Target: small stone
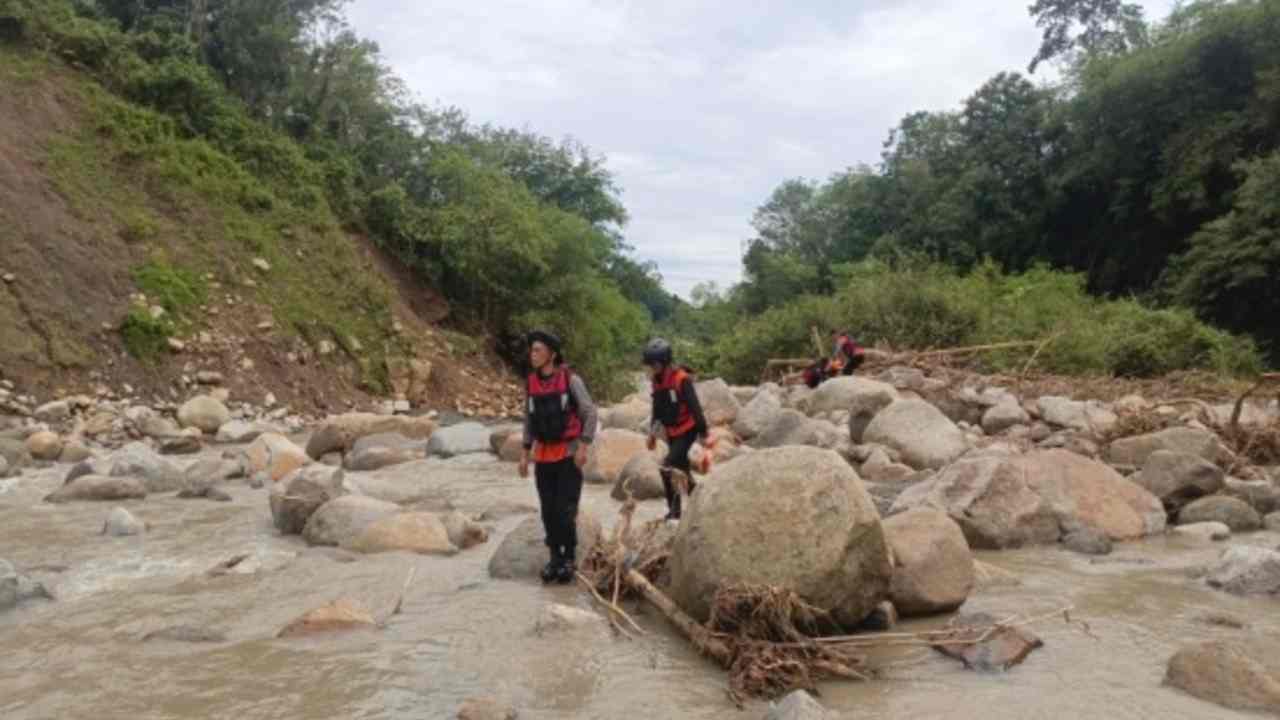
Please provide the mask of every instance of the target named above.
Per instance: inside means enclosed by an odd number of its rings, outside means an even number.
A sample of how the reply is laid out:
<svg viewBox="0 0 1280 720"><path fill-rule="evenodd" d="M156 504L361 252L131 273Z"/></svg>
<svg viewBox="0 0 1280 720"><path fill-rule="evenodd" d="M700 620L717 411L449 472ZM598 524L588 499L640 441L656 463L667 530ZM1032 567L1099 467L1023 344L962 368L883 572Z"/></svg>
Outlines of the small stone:
<svg viewBox="0 0 1280 720"><path fill-rule="evenodd" d="M177 625L148 633L142 639L143 643L155 640L162 640L174 642L207 643L223 642L227 640L225 633L215 630L186 625Z"/></svg>
<svg viewBox="0 0 1280 720"><path fill-rule="evenodd" d="M26 449L35 460L52 461L57 460L63 449L64 443L61 437L55 433L47 431L42 431L32 434L26 441Z"/></svg>
<svg viewBox="0 0 1280 720"><path fill-rule="evenodd" d="M1074 552L1091 555L1106 555L1112 553L1112 543L1108 536L1088 527L1078 529L1066 535L1062 541L1064 547Z"/></svg>
<svg viewBox="0 0 1280 720"><path fill-rule="evenodd" d="M1173 534L1205 541L1223 541L1229 539L1231 535L1231 530L1225 523L1209 521L1193 523L1174 527L1170 530Z"/></svg>
<svg viewBox="0 0 1280 720"><path fill-rule="evenodd" d="M56 422L69 418L71 414L71 408L69 403L65 401L55 401L40 406L33 411L33 416L38 420L45 422Z"/></svg>
<svg viewBox="0 0 1280 720"><path fill-rule="evenodd" d="M1280 511L1267 515L1264 519L1264 525L1266 530L1273 532L1280 532Z"/></svg>
<svg viewBox="0 0 1280 720"><path fill-rule="evenodd" d="M186 348L185 343L175 338L168 338L167 343L170 350L175 353L180 353L184 352Z"/></svg>
<svg viewBox="0 0 1280 720"><path fill-rule="evenodd" d="M355 601L340 599L319 608L308 612L292 622L280 631L277 636L281 638L374 627L376 623L368 610Z"/></svg>
<svg viewBox="0 0 1280 720"><path fill-rule="evenodd" d="M269 392L264 398L264 407L269 408L273 408L277 403L277 399L274 394Z"/></svg>
<svg viewBox="0 0 1280 720"><path fill-rule="evenodd" d="M222 374L214 371L201 371L196 374L196 382L203 385L221 385L224 381Z"/></svg>
<svg viewBox="0 0 1280 720"><path fill-rule="evenodd" d="M244 358L241 363L241 369L245 371L251 371L254 369L255 365L254 361L249 358Z"/></svg>
<svg viewBox="0 0 1280 720"><path fill-rule="evenodd" d="M455 720L518 720L518 713L516 709L511 707L502 705L493 699L483 698L473 698L465 701L458 710Z"/></svg>
<svg viewBox="0 0 1280 720"><path fill-rule="evenodd" d="M159 451L162 455L186 455L199 453L202 449L202 445L199 438L188 435L182 435L176 437L166 438L161 441Z"/></svg>
<svg viewBox="0 0 1280 720"><path fill-rule="evenodd" d="M12 273L6 273L2 276L5 283L12 283L16 281L17 277Z"/></svg>
<svg viewBox="0 0 1280 720"><path fill-rule="evenodd" d="M164 308L160 306L151 306L148 311L152 318L157 320L165 316L166 312Z"/></svg>
<svg viewBox="0 0 1280 720"><path fill-rule="evenodd" d="M791 692L776 703L771 703L765 716L764 720L827 720L833 716L806 691L802 690L796 690Z"/></svg>
<svg viewBox="0 0 1280 720"><path fill-rule="evenodd" d="M269 331L274 328L274 324L271 320L267 320L261 322L257 324L257 329L260 331Z"/></svg>
<svg viewBox="0 0 1280 720"><path fill-rule="evenodd" d="M271 265L264 259L259 257L253 259L252 263L254 267L263 272L269 272L271 269Z"/></svg>
<svg viewBox="0 0 1280 720"><path fill-rule="evenodd" d="M114 537L132 536L144 533L147 529L147 524L138 519L122 507L116 507L109 513L102 530L102 534Z"/></svg>

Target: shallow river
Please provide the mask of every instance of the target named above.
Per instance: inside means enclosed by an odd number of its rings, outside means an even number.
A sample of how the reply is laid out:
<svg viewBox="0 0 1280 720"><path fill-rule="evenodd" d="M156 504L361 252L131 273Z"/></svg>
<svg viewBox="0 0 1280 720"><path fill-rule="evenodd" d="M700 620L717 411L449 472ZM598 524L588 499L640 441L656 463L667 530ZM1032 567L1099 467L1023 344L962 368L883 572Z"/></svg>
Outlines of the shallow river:
<svg viewBox="0 0 1280 720"><path fill-rule="evenodd" d="M540 637L532 631L539 612L550 601L591 608L578 589L489 579L486 562L503 537L527 515L512 515L498 521L489 543L447 559L394 554L341 562L337 553L307 548L299 537L279 537L271 526L266 491L230 484L231 504L162 496L123 504L154 527L142 537L108 538L98 534L111 504L45 505L40 499L58 485L66 468L55 468L0 482L0 556L48 584L57 602L32 601L0 616L0 719L260 718L451 718L466 697L488 696L519 708L523 719L580 718L760 718L763 704L737 711L725 699L726 674L697 656L655 613L636 612L649 633L633 643L604 633ZM977 675L940 656L916 650L873 659L885 667L882 678L867 684L825 684L821 702L851 718L1250 718L1160 687L1166 661L1183 641L1246 636L1271 639L1280 653L1280 613L1274 600L1236 598L1210 589L1187 572L1213 559L1225 546L1162 538L1123 546L1097 562L1053 548L981 554L980 559L1017 574L1022 585L979 591L965 607L1004 616L1020 611L1034 614L1072 603L1094 636L1056 620L1034 626L1047 645L1006 675ZM537 505L531 483L516 479L513 465L463 461L438 464L431 481L458 509L474 514L498 504ZM341 596L361 600L380 618L389 611L411 566L418 568L401 612L382 629L292 640L274 639L275 633L297 615ZM240 552L273 558L299 554L282 568L245 576L208 577L204 571ZM182 623L225 632L226 642L206 644L140 639L148 633ZM618 507L603 487L585 493L583 507L611 523ZM1238 631L1203 622L1207 613L1229 613L1250 623ZM1276 546L1280 535L1260 533L1230 541ZM642 519L657 516L663 508L661 502L644 504ZM909 622L904 629L925 629L936 622Z"/></svg>

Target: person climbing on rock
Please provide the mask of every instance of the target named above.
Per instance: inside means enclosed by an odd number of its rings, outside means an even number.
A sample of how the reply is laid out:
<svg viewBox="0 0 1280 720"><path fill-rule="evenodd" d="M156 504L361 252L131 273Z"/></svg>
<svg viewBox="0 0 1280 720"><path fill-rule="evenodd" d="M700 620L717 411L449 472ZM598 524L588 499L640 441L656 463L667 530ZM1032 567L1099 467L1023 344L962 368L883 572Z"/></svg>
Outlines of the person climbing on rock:
<svg viewBox="0 0 1280 720"><path fill-rule="evenodd" d="M852 375L857 368L862 365L865 360L865 350L855 342L847 331L832 330L831 335L833 342L832 363L840 364L840 374L847 376Z"/></svg>
<svg viewBox="0 0 1280 720"><path fill-rule="evenodd" d="M804 370L800 377L804 384L811 389L815 389L823 382L828 379L837 372L833 367L832 361L828 358L823 357L818 359Z"/></svg>
<svg viewBox="0 0 1280 720"><path fill-rule="evenodd" d="M583 485L583 470L597 424L595 407L583 380L564 363L560 338L549 332L536 330L528 334L530 372L527 376L523 448L518 470L521 478L528 478L530 460L535 464L535 476L545 534L550 557L540 576L544 583L556 582L567 584L574 579L577 541L577 513Z"/></svg>
<svg viewBox="0 0 1280 720"><path fill-rule="evenodd" d="M682 497L673 482L674 470L681 470L688 478L690 494L695 488L689 455L694 443L707 437L708 426L699 401L693 379L688 368L674 365L672 347L665 339L657 338L650 341L643 351L643 362L650 373L652 393L652 413L647 447L652 451L656 446L658 434L662 433L670 448L660 471L668 506L667 520L679 520L682 513Z"/></svg>

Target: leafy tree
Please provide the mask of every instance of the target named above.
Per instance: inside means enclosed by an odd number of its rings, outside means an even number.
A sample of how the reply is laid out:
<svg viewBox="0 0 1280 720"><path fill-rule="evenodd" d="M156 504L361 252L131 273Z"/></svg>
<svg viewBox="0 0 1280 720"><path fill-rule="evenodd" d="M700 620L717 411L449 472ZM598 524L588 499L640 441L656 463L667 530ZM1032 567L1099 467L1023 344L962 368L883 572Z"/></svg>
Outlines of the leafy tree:
<svg viewBox="0 0 1280 720"><path fill-rule="evenodd" d="M1147 30L1141 6L1116 0L1036 0L1028 9L1043 32L1041 46L1029 66L1029 72L1033 74L1041 63L1060 57L1080 53L1090 56L1100 54L1120 54L1145 43Z"/></svg>
<svg viewBox="0 0 1280 720"><path fill-rule="evenodd" d="M1280 217L1280 151L1266 157L1241 163L1237 170L1244 179L1231 210L1224 216L1205 225L1192 239L1190 248L1170 269L1172 292L1179 301L1198 310L1216 322L1251 333L1274 349L1280 344L1280 328L1274 319L1280 315Z"/></svg>

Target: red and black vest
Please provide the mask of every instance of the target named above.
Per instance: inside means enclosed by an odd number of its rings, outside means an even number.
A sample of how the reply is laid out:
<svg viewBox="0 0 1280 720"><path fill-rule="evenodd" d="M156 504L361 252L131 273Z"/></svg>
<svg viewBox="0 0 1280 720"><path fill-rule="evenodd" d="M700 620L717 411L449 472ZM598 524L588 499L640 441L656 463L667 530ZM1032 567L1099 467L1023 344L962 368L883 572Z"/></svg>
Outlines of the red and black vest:
<svg viewBox="0 0 1280 720"><path fill-rule="evenodd" d="M848 358L852 359L864 354L864 350L851 338L847 335L841 335L838 339L838 344L841 350Z"/></svg>
<svg viewBox="0 0 1280 720"><path fill-rule="evenodd" d="M688 405L681 396L681 388L690 375L685 368L666 368L660 377L652 381L652 394L655 420L660 421L667 430L669 438L679 437L695 428L696 421Z"/></svg>
<svg viewBox="0 0 1280 720"><path fill-rule="evenodd" d="M536 370L529 374L527 383L528 399L527 410L532 437L543 443L565 442L581 437L582 425L570 387L571 371L565 367L559 367L548 377L544 377Z"/></svg>

